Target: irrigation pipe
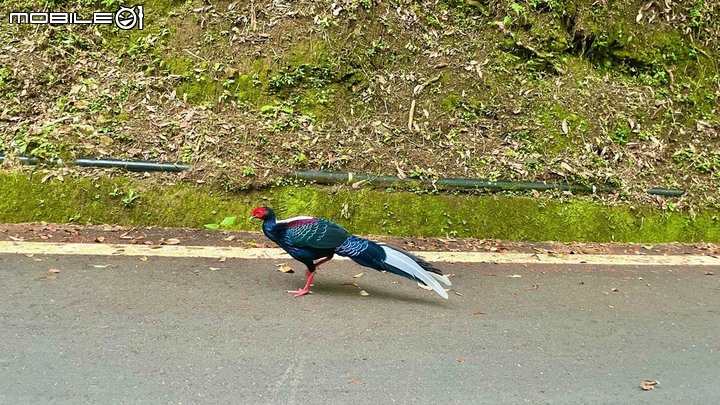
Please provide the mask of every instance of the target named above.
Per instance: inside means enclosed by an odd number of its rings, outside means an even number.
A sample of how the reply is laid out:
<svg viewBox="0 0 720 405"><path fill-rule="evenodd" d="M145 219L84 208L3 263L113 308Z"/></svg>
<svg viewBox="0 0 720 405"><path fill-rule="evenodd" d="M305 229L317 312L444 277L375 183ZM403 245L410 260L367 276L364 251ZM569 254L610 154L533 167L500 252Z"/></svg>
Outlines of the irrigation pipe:
<svg viewBox="0 0 720 405"><path fill-rule="evenodd" d="M618 190L610 187L590 187L560 183L528 182L502 181L494 181L474 179L447 178L438 180L401 178L389 176L377 176L344 172L300 171L295 173L296 178L326 184L335 184L350 183L361 181L389 184L410 184L419 182L425 184L458 188L480 189L523 190L536 190L540 191L551 190L569 191L579 193L612 193ZM677 189L651 188L645 191L649 194L654 195L678 197L684 194L685 190Z"/></svg>
<svg viewBox="0 0 720 405"><path fill-rule="evenodd" d="M527 190L536 190L540 191L553 190L568 191L578 193L612 193L618 190L611 187L590 187L560 183L501 181L493 181L478 179L449 178L433 180L428 179L402 178L390 176L378 176L345 172L303 171L298 171L293 175L299 179L326 184L342 184L363 181L386 184L410 184L419 182L424 184L459 188L474 189ZM132 171L155 171L178 172L191 168L186 164L148 162L144 161L125 161L109 159L76 159L73 164L83 167L122 168ZM651 188L645 191L651 195L656 195L668 197L677 197L684 194L686 190L680 189ZM19 161L23 164L35 165L42 162L61 165L63 161L44 161L36 158L20 156ZM5 156L0 154L0 165L4 162Z"/></svg>

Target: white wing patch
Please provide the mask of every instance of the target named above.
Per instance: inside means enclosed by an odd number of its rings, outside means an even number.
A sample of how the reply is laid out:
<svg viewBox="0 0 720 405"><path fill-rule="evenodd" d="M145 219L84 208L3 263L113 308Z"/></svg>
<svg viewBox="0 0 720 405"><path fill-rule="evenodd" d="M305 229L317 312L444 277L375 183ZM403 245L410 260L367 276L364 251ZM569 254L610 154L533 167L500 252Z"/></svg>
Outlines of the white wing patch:
<svg viewBox="0 0 720 405"><path fill-rule="evenodd" d="M386 254L385 262L409 274L415 278L421 281L430 287L442 297L448 299L448 294L435 278L430 275L439 276L435 274L427 272L408 256L396 250L384 245L380 245ZM446 280L448 284L450 280Z"/></svg>
<svg viewBox="0 0 720 405"><path fill-rule="evenodd" d="M298 220L302 220L313 219L316 217L308 216L295 216L297 217L293 217L282 220L276 220L276 223L287 223L292 222Z"/></svg>

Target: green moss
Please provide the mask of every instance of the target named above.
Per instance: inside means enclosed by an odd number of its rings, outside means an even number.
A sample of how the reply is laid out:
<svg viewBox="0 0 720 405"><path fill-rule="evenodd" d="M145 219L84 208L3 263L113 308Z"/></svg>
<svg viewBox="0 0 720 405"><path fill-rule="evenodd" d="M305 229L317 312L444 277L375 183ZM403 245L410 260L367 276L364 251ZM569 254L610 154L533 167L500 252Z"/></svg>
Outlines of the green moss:
<svg viewBox="0 0 720 405"><path fill-rule="evenodd" d="M672 242L720 241L720 226L710 211L701 213L692 218L687 214L662 212L652 209L631 209L625 206L603 206L590 201L576 200L566 203L550 200L500 196L438 195L418 195L408 192L385 192L372 189L330 191L326 188L306 187L302 188L288 187L237 194L224 193L214 189L183 184L160 186L148 181L138 181L121 178L101 178L94 181L66 179L63 183L55 180L44 183L20 174L0 173L0 222L25 222L29 221L115 223L127 225L149 225L199 228L228 216L246 217L255 205L273 206L281 216L310 214L335 220L357 234L390 234L400 236L453 236L527 241ZM258 224L241 220L234 229L259 230ZM130 190L137 190L135 199L129 202Z"/></svg>
<svg viewBox="0 0 720 405"><path fill-rule="evenodd" d="M458 95L450 94L441 100L440 105L443 110L447 112L452 112L456 111L462 100Z"/></svg>

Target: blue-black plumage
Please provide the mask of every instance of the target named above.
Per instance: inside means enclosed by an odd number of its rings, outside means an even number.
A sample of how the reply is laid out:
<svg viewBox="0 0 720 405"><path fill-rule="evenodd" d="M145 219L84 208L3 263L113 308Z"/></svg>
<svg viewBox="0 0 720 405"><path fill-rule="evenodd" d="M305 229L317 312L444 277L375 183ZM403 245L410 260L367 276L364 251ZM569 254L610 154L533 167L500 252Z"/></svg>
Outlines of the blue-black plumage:
<svg viewBox="0 0 720 405"><path fill-rule="evenodd" d="M293 257L307 266L305 288L291 292L298 296L308 294L316 268L321 264L331 259L335 254L347 257L359 264L377 270L390 272L419 282L430 287L445 299L449 296L439 281L450 287L451 282L441 271L428 262L399 248L378 242L374 242L351 234L341 226L329 220L307 216L296 217L277 221L274 211L267 207L259 207L253 210L252 218L263 219L263 233Z"/></svg>

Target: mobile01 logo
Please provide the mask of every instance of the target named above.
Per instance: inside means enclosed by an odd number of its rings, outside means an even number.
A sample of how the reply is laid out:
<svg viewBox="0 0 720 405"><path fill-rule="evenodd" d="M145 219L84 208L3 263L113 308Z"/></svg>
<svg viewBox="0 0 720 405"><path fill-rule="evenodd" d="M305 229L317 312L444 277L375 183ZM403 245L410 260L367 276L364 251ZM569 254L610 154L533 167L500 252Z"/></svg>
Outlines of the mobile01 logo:
<svg viewBox="0 0 720 405"><path fill-rule="evenodd" d="M144 15L142 5L136 5L131 7L120 6L116 12L96 12L92 14L91 18L84 19L75 12L11 12L9 15L9 24L16 24L114 24L121 30L129 30L135 28L142 31Z"/></svg>

